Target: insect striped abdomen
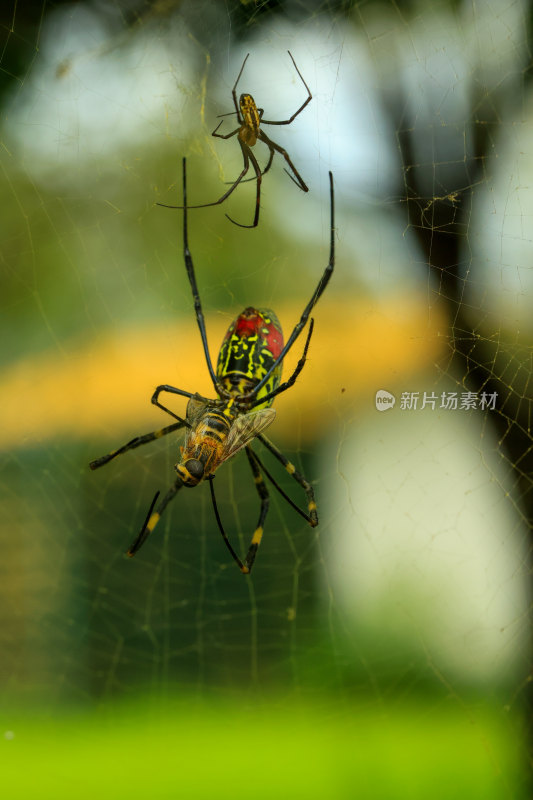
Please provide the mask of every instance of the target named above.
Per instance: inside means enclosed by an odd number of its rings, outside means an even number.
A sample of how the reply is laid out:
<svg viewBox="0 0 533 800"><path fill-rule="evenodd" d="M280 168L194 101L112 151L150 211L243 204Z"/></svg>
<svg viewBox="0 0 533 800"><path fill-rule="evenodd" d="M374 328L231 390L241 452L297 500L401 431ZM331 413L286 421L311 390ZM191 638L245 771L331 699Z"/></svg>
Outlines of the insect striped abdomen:
<svg viewBox="0 0 533 800"><path fill-rule="evenodd" d="M189 429L182 452L180 463L176 465L176 470L186 486L196 485L203 478L212 475L223 459L222 455L226 438L231 427L231 420L222 413L207 411L199 419L194 428ZM194 475L188 465L192 463L195 468ZM203 469L198 465L202 465Z"/></svg>
<svg viewBox="0 0 533 800"><path fill-rule="evenodd" d="M222 344L217 363L217 378L232 395L243 394L252 390L272 367L283 348L283 336L280 324L276 316L271 310L248 307L230 325ZM279 364L258 394L258 399L277 388L281 380L282 364ZM255 405L255 408L267 407L273 403L271 399L264 404Z"/></svg>

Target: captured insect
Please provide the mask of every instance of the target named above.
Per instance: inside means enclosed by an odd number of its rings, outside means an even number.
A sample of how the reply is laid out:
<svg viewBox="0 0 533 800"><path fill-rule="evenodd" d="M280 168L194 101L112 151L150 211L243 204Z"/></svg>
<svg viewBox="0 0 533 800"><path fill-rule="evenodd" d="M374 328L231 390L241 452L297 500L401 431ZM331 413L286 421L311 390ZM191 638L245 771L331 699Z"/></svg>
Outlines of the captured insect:
<svg viewBox="0 0 533 800"><path fill-rule="evenodd" d="M258 108L251 94L242 93L237 103L236 89L243 72L249 54L247 54L232 90L232 94L235 111L220 116L229 116L236 114L239 127L225 135L217 133L224 120L222 120L212 133L215 138L229 139L236 135L240 145L243 157L243 168L237 179L219 199L213 202L200 205L189 206L189 208L203 208L217 205L222 203L228 198L241 182L247 173L251 162L256 177L251 179L257 181L255 214L252 225L246 225L235 221L226 213L227 218L236 225L246 228L253 228L258 225L260 208L260 196L262 177L269 171L276 151L283 156L293 175L285 169L291 180L305 192L308 192L308 188L292 162L287 151L267 136L260 126L265 124L272 125L289 125L304 109L312 99L312 95L289 50L288 52L293 64L308 94L307 98L294 114L288 120L276 121L263 119L264 109ZM263 172L256 158L251 149L259 140L266 144L269 150L269 159ZM183 208L183 206L173 206L158 203L168 208Z"/></svg>
<svg viewBox="0 0 533 800"><path fill-rule="evenodd" d="M333 177L330 171L330 246L329 261L304 311L285 344L280 324L275 314L271 310L248 307L232 322L225 335L219 354L215 374L209 352L204 318L188 241L186 163L183 158L183 221L184 261L194 301L196 318L202 341L207 366L217 398L209 399L166 384L157 387L150 401L176 420L167 427L136 437L118 449L91 462L91 469L97 469L123 453L153 441L182 428L186 428L184 444L181 448L181 457L175 468L177 475L173 484L156 507L159 491L155 496L139 534L127 552L130 557L137 552L158 523L166 507L182 487L193 487L205 480L209 482L212 502L216 520L225 544L243 574L250 574L262 536L269 505L269 493L263 477L267 478L284 499L314 528L318 523L313 487L285 456L262 432L274 421L276 413L271 406L275 397L293 385L304 366L313 330L313 319L311 319L302 355L288 380L281 383L283 360L304 328L315 305L327 286L334 269L334 198ZM219 467L243 448L246 453L260 501L259 519L243 562L239 559L226 534L217 507L213 483L214 474ZM281 488L252 448L251 441L257 438L282 465L306 494L307 511L300 509ZM166 407L158 400L162 392L188 397L185 420Z"/></svg>

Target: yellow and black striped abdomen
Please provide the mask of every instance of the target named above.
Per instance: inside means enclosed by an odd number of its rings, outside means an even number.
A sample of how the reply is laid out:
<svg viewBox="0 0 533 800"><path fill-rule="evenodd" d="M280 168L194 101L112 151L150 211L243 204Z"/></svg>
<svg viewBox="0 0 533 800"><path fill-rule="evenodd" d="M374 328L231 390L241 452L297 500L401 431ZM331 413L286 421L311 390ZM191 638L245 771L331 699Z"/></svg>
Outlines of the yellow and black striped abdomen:
<svg viewBox="0 0 533 800"><path fill-rule="evenodd" d="M176 470L186 486L196 485L199 481L213 473L223 460L224 446L234 418L231 412L225 415L224 411L208 410L198 418L194 427L189 429L182 452L180 463L176 465Z"/></svg>
<svg viewBox="0 0 533 800"><path fill-rule="evenodd" d="M228 329L221 347L217 363L217 377L227 391L234 396L249 392L258 384L271 368L283 349L283 336L280 324L276 316L271 310L248 307L235 319ZM274 390L280 384L282 369L281 362L272 373L268 380L258 393L258 399ZM261 408L271 406L273 399L254 407Z"/></svg>
<svg viewBox="0 0 533 800"><path fill-rule="evenodd" d="M252 148L256 143L259 132L261 119L259 111L253 98L250 94L241 94L239 102L243 123L240 129L239 136L243 142Z"/></svg>

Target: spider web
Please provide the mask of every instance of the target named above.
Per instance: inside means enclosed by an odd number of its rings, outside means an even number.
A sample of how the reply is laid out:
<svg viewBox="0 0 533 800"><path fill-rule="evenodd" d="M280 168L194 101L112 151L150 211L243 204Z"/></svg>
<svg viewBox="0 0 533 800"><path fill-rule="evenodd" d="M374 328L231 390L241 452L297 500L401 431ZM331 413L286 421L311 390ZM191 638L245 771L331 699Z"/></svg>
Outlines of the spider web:
<svg viewBox="0 0 533 800"><path fill-rule="evenodd" d="M530 709L529 586L531 495L531 91L530 6L526 3L440 3L400 8L394 3L293 2L16 4L3 22L2 71L2 379L3 611L2 681L8 743L20 708L40 708L50 715L145 698L146 707L194 700L205 715L207 704L281 709L300 708L335 739L355 718L375 733L374 760L389 763L391 730L410 741L397 760L416 759L428 734L408 734L415 721L448 748L416 790L417 767L399 771L394 792L371 780L368 797L449 797L528 797L524 709ZM287 150L311 191L302 194L284 175L279 155L262 185L260 227L248 232L230 224L223 214L251 223L256 183L243 184L224 205L189 212L189 234L213 361L229 322L247 305L274 308L288 337L328 260L328 169L335 176L337 261L334 277L317 306L309 359L294 388L276 399L277 418L268 434L315 486L321 525L311 530L271 487L271 506L252 578L240 576L217 530L206 485L180 493L135 559L124 559L155 492L171 485L181 440L173 436L127 454L92 474L87 463L138 435L170 423L148 401L160 382L212 396L182 257L182 213L155 206L180 203L181 156L188 156L189 203L214 201L243 166L237 141L212 139L218 115L232 111L231 89L246 54L251 52L237 92L251 91L268 119L287 119L306 97L286 50L291 52L314 97L293 124L267 130ZM218 470L215 484L220 512L234 548L245 554L260 509L248 463L241 455ZM305 496L259 445L254 446L283 488L302 507ZM299 339L283 366L288 378L304 347ZM456 766L456 780L435 793L440 774ZM295 752L304 753L311 737L306 730ZM317 780L304 796L325 796ZM235 117L226 117L221 130L233 130Z"/></svg>

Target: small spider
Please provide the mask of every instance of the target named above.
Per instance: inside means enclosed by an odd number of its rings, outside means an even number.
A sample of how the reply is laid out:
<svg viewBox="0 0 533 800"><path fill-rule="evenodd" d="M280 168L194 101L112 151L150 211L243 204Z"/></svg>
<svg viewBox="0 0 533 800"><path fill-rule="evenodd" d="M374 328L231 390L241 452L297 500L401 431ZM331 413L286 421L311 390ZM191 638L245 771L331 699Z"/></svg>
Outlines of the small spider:
<svg viewBox="0 0 533 800"><path fill-rule="evenodd" d="M257 184L255 213L253 222L250 226L239 223L226 214L227 218L236 225L246 228L253 228L258 226L260 206L260 193L262 177L269 171L276 151L284 157L293 175L285 169L291 180L305 192L308 192L308 188L293 164L287 151L267 136L260 126L265 124L274 125L289 125L304 109L312 99L312 95L289 50L289 55L298 74L308 93L308 97L295 113L288 120L276 121L262 119L264 110L257 107L252 95L243 93L237 102L236 89L244 69L249 53L245 58L232 90L232 94L235 111L220 116L228 116L236 114L239 127L225 135L217 133L224 120L222 120L211 134L216 138L227 139L237 136L242 153L244 162L242 171L236 180L224 194L217 201L200 205L190 206L188 208L203 208L217 205L223 203L237 187L247 173L251 161L256 177L250 180L256 180ZM269 150L270 156L265 168L262 172L259 164L251 149L259 140L266 144ZM167 208L182 209L184 206L176 206L157 203Z"/></svg>

